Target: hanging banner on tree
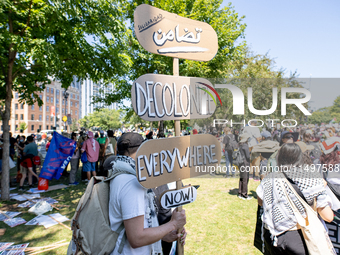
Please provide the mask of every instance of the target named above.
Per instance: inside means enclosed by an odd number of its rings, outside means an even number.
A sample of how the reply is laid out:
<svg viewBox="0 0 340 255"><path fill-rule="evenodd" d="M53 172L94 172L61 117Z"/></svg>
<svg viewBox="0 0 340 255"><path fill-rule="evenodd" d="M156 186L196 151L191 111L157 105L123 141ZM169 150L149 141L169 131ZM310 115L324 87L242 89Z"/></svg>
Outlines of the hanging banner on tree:
<svg viewBox="0 0 340 255"><path fill-rule="evenodd" d="M135 158L136 160L136 172L137 178L141 185L147 188L152 188L175 181L179 181L185 179L207 174L216 170L221 159L221 146L218 140L213 136L209 134L203 134L199 135L194 135L170 138L164 139L150 140L143 143L138 150Z"/></svg>
<svg viewBox="0 0 340 255"><path fill-rule="evenodd" d="M176 76L153 74L145 74L138 78L133 84L131 91L131 98L133 107L138 116L147 121L172 120L195 119L208 118L214 113L218 102L222 105L221 99L211 83L207 80L202 78Z"/></svg>
<svg viewBox="0 0 340 255"><path fill-rule="evenodd" d="M218 49L218 38L214 29L207 23L182 17L176 14L168 12L146 4L141 4L136 9L134 13L134 28L137 39L144 49L152 53L173 57L187 59L202 61L208 61L214 58Z"/></svg>
<svg viewBox="0 0 340 255"><path fill-rule="evenodd" d="M39 177L49 180L51 180L54 178L58 180L61 176L62 173L67 166L76 148L76 141L63 136L58 133L54 131L52 140L50 145L41 171Z"/></svg>

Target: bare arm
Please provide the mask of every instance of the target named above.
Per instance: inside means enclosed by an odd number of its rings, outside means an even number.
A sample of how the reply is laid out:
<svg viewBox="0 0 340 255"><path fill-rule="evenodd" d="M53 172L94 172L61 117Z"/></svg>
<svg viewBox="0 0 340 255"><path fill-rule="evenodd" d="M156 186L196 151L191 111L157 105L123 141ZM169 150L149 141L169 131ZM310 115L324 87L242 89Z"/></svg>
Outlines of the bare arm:
<svg viewBox="0 0 340 255"><path fill-rule="evenodd" d="M144 228L144 215L140 216L130 219L124 221L125 228L127 237L132 248L136 248L144 246L149 245L158 241L165 237L169 233L178 229L184 226L186 222L185 209L180 212L174 211L171 219L169 222L158 227L148 228Z"/></svg>
<svg viewBox="0 0 340 255"><path fill-rule="evenodd" d="M261 198L257 197L258 203L261 207L263 204L263 202Z"/></svg>
<svg viewBox="0 0 340 255"><path fill-rule="evenodd" d="M317 211L319 215L320 215L322 219L328 222L332 222L334 218L334 214L330 207L328 206L321 208L317 208Z"/></svg>

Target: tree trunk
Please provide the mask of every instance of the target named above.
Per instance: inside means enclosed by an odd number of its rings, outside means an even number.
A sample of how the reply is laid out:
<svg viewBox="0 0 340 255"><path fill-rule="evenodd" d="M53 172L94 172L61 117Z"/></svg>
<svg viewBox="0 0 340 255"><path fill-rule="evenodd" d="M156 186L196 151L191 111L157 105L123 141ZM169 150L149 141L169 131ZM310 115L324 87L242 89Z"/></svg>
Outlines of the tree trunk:
<svg viewBox="0 0 340 255"><path fill-rule="evenodd" d="M2 161L2 168L1 189L1 199L4 200L9 200L9 193L10 195L9 187L10 179L9 158L9 153L10 141L9 132L10 130L9 123L11 111L12 89L12 83L9 78L6 84L6 89L5 110L3 116L2 114L3 130L3 137L4 139Z"/></svg>
<svg viewBox="0 0 340 255"><path fill-rule="evenodd" d="M159 123L159 134L165 134L164 131L164 122L162 119Z"/></svg>

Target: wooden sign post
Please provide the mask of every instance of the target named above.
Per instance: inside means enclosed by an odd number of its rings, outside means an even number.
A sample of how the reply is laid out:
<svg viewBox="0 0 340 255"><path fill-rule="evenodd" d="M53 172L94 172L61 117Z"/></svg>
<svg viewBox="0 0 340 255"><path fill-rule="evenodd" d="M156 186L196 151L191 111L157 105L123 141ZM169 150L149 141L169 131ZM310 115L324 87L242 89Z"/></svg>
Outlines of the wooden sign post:
<svg viewBox="0 0 340 255"><path fill-rule="evenodd" d="M173 57L173 77L179 77L179 58L203 61L207 61L213 59L217 52L218 48L218 40L216 32L209 24L179 16L154 7L146 4L141 4L136 9L134 13L134 28L137 39L144 49L152 53L166 56ZM194 135L198 138L202 138L200 142L192 136L193 141L187 141L188 138L180 139L179 143L183 142L187 147L185 154L182 159L178 148L171 148L150 154L150 151L143 150L152 142L151 150L160 149L156 145L157 141L149 141L143 144L139 149L136 156L137 162L137 178L142 185L150 185L157 184L146 180L146 176L142 177L141 171L146 167L149 178L153 174L159 180L166 180L166 176L179 176L183 178L176 178L176 186L177 190L182 189L182 179L188 175L180 173L173 174L176 154L178 163L181 164L180 168L191 168L195 165L188 164L188 158L198 160L201 156L199 150L203 148L204 165L214 166L221 160L221 151L220 144L214 136L205 136L209 141L203 139L201 135ZM188 114L188 108L183 109L183 100L190 109L191 98L189 88L187 88L187 100L179 98L182 112L176 112L177 101L176 84L172 84L173 88L172 93L170 85L162 89L162 100L156 94L156 86L161 86L160 82L154 83L148 79L143 86L136 81L131 91L132 97L132 103L137 115L144 119L149 121L164 120L174 120L175 132L175 139L180 136L180 120L183 119L210 117L215 110L216 106L215 96L206 90L202 89L213 98L214 104L210 112L210 103L208 98L208 111L198 111L192 115ZM184 255L184 248L179 238L177 242L177 254ZM209 82L200 82L211 90L219 97ZM161 171L156 170L157 166L156 159L157 155L162 169ZM171 111L166 112L166 101L170 101ZM170 92L171 99L165 99L165 94L167 88ZM195 147L192 143L196 143L207 142L204 146L199 145ZM150 95L149 85L153 85L152 94L152 98ZM165 157L171 157L171 165L166 161ZM163 105L163 109L159 112L159 101ZM176 210L181 211L183 206L179 206ZM168 173L165 173L163 167L167 168ZM199 104L203 104L203 100L199 100ZM144 166L140 163L144 160ZM169 178L166 183L171 182ZM179 229L179 234L183 229ZM155 187L162 184L158 183ZM187 160L184 166L185 159Z"/></svg>

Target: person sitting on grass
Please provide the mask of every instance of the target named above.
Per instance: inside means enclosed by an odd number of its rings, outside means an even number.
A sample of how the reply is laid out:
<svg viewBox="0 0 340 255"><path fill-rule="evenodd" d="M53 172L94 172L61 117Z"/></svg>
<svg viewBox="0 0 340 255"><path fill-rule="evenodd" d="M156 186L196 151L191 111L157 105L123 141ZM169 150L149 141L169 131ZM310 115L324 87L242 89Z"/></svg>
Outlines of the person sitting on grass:
<svg viewBox="0 0 340 255"><path fill-rule="evenodd" d="M30 188L32 188L32 175L39 179L38 175L33 171L33 163L31 158L26 158L25 160L21 162L20 167L20 171L22 175L20 182L20 186L19 191L23 191L23 185L27 175L27 171L28 173L28 183Z"/></svg>

